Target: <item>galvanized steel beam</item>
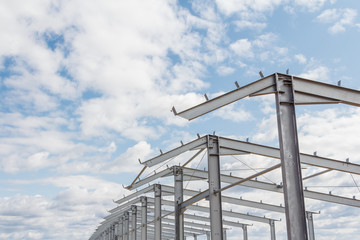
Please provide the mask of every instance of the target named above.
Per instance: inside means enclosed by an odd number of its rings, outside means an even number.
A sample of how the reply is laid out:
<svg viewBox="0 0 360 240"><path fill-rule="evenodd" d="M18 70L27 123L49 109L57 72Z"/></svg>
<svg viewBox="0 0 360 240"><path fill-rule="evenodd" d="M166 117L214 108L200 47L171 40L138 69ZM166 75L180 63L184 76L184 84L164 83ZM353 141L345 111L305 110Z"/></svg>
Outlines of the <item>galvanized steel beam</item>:
<svg viewBox="0 0 360 240"><path fill-rule="evenodd" d="M211 240L223 240L222 214L223 214L222 208L221 197L221 192L216 192L221 188L220 173L220 149L219 138L216 136L211 136L207 135L208 163L208 171L209 193L210 216L211 230ZM194 206L189 206L187 207L191 208Z"/></svg>

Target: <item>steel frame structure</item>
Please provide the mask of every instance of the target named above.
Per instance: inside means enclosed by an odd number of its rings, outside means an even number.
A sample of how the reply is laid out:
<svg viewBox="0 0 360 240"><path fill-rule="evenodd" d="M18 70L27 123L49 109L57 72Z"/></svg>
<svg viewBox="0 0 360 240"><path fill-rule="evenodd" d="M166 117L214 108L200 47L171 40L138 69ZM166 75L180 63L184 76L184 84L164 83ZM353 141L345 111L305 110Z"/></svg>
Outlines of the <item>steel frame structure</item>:
<svg viewBox="0 0 360 240"><path fill-rule="evenodd" d="M184 240L186 236L193 236L195 240L198 234L204 234L213 240L222 240L227 238L223 226L243 228L243 239L247 239L247 229L249 225L228 220L223 217L243 218L247 220L269 224L271 239L275 239L275 219L265 218L237 212L230 212L222 209L222 202L232 204L281 213L285 213L288 239L292 240L315 239L313 221L313 213L305 210L304 197L354 207L360 207L360 201L354 198L349 198L307 190L303 188L302 181L334 170L354 174L360 174L360 165L348 162L301 153L299 151L296 123L295 105L314 104L343 103L360 107L360 92L355 90L318 82L285 74L275 73L240 88L236 83L237 89L193 107L178 113L173 106L173 114L191 120L248 96L252 97L267 94L275 94L280 149L212 135L206 135L188 143L141 163L145 167L127 188L131 190L143 188L115 202L120 205L109 211L110 215L105 219L90 238L91 240L100 239L111 240L115 239L128 240L131 235L131 240L164 239ZM238 154L253 154L280 159L280 163L259 173L243 178L228 175L220 174L220 156ZM284 196L285 207L225 196L221 192L236 185L280 193ZM197 150L194 156L181 166L169 167L144 179L140 180L140 176L146 169L168 160L185 152ZM251 180L254 178L280 167L282 172L283 185ZM205 148L207 151L208 171L188 168L187 164L200 154ZM202 192L183 188L183 181L204 180L208 181L208 189ZM325 171L303 178L301 171L301 163L326 169ZM157 179L170 176L174 176L174 186L156 184L146 187L142 187ZM193 205L205 198L209 200L208 206ZM186 210L209 213L207 218L202 214L186 214ZM145 197L149 192L153 192L155 198ZM173 210L162 209L161 205L166 206L171 206ZM173 195L173 201L163 198L168 195ZM226 187L221 187L221 183L227 183ZM141 206L141 214L136 213ZM192 224L197 228L187 227ZM189 197L184 201L184 195ZM188 222L192 219L198 222ZM142 223L137 223L139 218Z"/></svg>

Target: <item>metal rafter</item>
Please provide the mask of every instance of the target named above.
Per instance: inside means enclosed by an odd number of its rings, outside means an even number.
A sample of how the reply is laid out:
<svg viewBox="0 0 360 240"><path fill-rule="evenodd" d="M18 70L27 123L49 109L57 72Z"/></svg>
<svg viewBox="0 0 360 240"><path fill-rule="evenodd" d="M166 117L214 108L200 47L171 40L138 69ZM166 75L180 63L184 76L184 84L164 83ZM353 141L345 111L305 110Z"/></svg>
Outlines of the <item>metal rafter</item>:
<svg viewBox="0 0 360 240"><path fill-rule="evenodd" d="M304 190L304 197L329 202L350 206L356 207L360 207L360 201L352 198L348 198L339 196L326 194L314 191ZM282 187L276 184L272 184L260 181L249 180L240 184L242 186L269 191L280 193L284 193ZM191 176L195 176L199 178L207 179L207 172L202 170L187 168L183 168L184 177L186 175ZM221 181L225 183L233 183L238 181L243 178L227 175L221 174Z"/></svg>

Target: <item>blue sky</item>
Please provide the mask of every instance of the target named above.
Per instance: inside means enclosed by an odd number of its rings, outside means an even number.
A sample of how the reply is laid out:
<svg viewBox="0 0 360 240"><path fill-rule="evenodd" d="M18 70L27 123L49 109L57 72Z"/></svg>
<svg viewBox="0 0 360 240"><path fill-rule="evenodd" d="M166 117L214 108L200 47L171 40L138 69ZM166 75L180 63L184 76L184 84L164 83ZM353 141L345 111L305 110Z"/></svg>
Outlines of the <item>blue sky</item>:
<svg viewBox="0 0 360 240"><path fill-rule="evenodd" d="M137 159L145 160L159 153L159 149L165 151L196 138L197 133L203 135L215 132L219 135L273 146L277 145L276 119L272 96L246 99L190 122L174 116L170 111L173 105L179 111L202 102L204 92L211 98L236 88L234 82L244 85L258 79L260 70L266 75L289 70L291 74L336 85L340 79L344 87L360 89L358 73L360 28L360 1L310 0L254 0L137 1L93 0L89 1L47 0L0 0L0 88L2 99L0 103L0 239L87 239L110 209L116 206L111 202L128 193L121 186L129 184L141 168ZM358 144L360 111L353 106L302 106L297 108L300 147L302 151L310 153L317 151L319 155L360 163ZM323 213L315 217L315 230L317 239L335 239L359 236L359 209L308 201L306 207ZM309 183L308 187L317 186L316 190L360 198L360 194L353 181L360 183L360 177L337 173L330 173ZM254 225L248 232L252 239L263 239L269 227ZM254 168L266 167L262 161L251 161L246 156L243 160ZM277 225L278 239L285 239L285 227L283 221ZM221 167L228 169L245 166L229 161ZM259 200L259 192L246 190L247 197ZM279 204L282 200L268 195L262 199ZM310 174L318 169L306 168L304 174ZM238 239L234 230L228 238ZM277 181L282 180L274 173L271 177Z"/></svg>

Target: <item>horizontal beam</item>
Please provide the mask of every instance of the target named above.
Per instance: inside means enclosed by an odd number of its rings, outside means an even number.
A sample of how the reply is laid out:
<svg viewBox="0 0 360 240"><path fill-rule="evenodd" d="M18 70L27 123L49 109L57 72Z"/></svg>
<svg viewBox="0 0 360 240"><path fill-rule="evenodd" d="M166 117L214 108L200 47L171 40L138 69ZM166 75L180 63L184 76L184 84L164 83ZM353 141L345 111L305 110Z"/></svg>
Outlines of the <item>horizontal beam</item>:
<svg viewBox="0 0 360 240"><path fill-rule="evenodd" d="M215 98L193 107L178 113L174 112L177 115L189 120L191 120L212 111L239 100L253 94L260 92L265 89L267 89L275 84L274 74L267 77L261 79L252 83L237 89Z"/></svg>
<svg viewBox="0 0 360 240"><path fill-rule="evenodd" d="M225 216L239 218L252 221L264 223L270 223L270 221L277 221L279 220L264 217L254 216L256 215L244 214L235 212L224 210L222 212L223 216ZM186 208L190 210L208 213L210 211L208 207L199 206L195 205L190 205ZM162 204L169 206L174 206L174 202L172 201L166 200L162 200ZM153 198L148 198L148 201L152 203L154 202Z"/></svg>
<svg viewBox="0 0 360 240"><path fill-rule="evenodd" d="M206 148L206 144L207 140L206 137L202 137L195 140L181 146L158 156L148 160L142 163L148 167L151 167L162 162L177 156L181 154L190 150L201 148Z"/></svg>
<svg viewBox="0 0 360 240"><path fill-rule="evenodd" d="M261 202L258 202L247 200L240 198L236 198L223 195L222 196L222 202L243 206L260 209L270 211L276 212L283 213L285 212L285 208L281 206L269 204ZM200 193L199 191L196 191L188 189L183 189L183 194L187 196L194 196ZM166 191L171 192L173 193L174 189L173 187L162 185L162 191Z"/></svg>
<svg viewBox="0 0 360 240"><path fill-rule="evenodd" d="M315 104L338 103L342 103L356 106L360 106L360 91L356 90L328 84L285 74L278 74L279 78L293 78L295 103L300 104ZM276 93L274 86L275 84L275 74L273 74L234 90L200 104L180 112L172 111L177 115L189 120L191 120L210 112L244 98L248 96L257 96L272 93Z"/></svg>
<svg viewBox="0 0 360 240"><path fill-rule="evenodd" d="M360 91L339 86L324 83L298 77L294 76L293 79L293 83L296 97L296 92L306 93L316 96L332 99L339 101L340 103L357 106L358 108L360 105Z"/></svg>
<svg viewBox="0 0 360 240"><path fill-rule="evenodd" d="M350 206L356 207L360 207L360 201L355 199L332 195L306 190L304 190L304 197L329 202ZM239 184L242 186L269 191L280 193L284 193L283 192L282 186L275 184L266 183L261 181L256 181L250 180ZM183 175L193 175L197 177L201 177L207 180L208 172L195 169L183 168ZM233 183L238 181L242 179L242 178L226 175L221 174L220 178L222 182L229 183Z"/></svg>
<svg viewBox="0 0 360 240"><path fill-rule="evenodd" d="M172 168L168 168L161 171L143 179L138 181L135 183L131 185L126 187L128 190L132 190L138 188L155 180L162 177L166 176L170 175L169 176L173 174L173 172Z"/></svg>
<svg viewBox="0 0 360 240"><path fill-rule="evenodd" d="M273 158L280 159L280 150L277 148L256 144L237 140L229 139L230 138L219 137L220 144L220 148L224 147L249 153L250 154L254 154ZM348 162L321 157L308 154L300 153L300 161L305 164L345 172L356 174L360 174L360 165Z"/></svg>
<svg viewBox="0 0 360 240"><path fill-rule="evenodd" d="M210 219L209 217L201 216L193 214L185 214L187 213L183 214L185 219L197 220L195 221L197 221L210 223ZM241 228L245 226L249 226L249 224L247 224L231 221L223 219L223 225L233 227L239 227ZM163 215L164 214L168 214L173 213L173 212L166 210L162 210ZM149 208L148 209L153 212L154 210L155 209Z"/></svg>
<svg viewBox="0 0 360 240"><path fill-rule="evenodd" d="M132 199L142 195L148 192L153 191L154 187L152 186L147 186L149 187L145 187L145 188L135 192L116 201L115 202L115 203L120 204L124 203Z"/></svg>

